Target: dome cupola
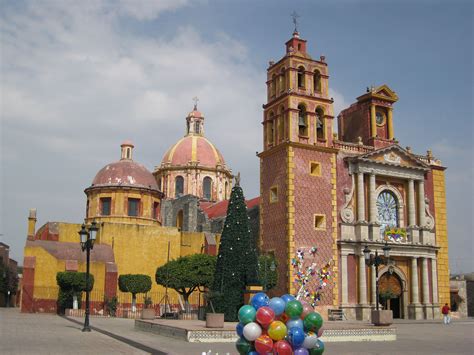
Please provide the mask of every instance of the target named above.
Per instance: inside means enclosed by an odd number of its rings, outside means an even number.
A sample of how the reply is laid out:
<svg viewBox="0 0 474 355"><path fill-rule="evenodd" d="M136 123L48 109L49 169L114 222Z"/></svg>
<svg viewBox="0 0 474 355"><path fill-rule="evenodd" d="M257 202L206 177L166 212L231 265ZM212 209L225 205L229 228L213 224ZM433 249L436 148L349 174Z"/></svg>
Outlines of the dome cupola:
<svg viewBox="0 0 474 355"><path fill-rule="evenodd" d="M136 162L132 159L134 146L132 142L127 140L121 144L121 157L119 161L108 164L99 171L94 178L91 185L85 191L88 198L86 215L88 219L105 219L108 221L126 222L142 224L148 224L160 221L160 203L162 194L152 173L144 166Z"/></svg>
<svg viewBox="0 0 474 355"><path fill-rule="evenodd" d="M174 198L188 194L200 197L202 199L210 201L219 201L229 198L232 178L231 170L227 168L224 158L217 148L204 136L204 117L197 107L197 98L195 98L195 104L193 109L186 117L186 135L169 148L165 154L159 167L156 168L154 174L158 182L158 186L167 198Z"/></svg>

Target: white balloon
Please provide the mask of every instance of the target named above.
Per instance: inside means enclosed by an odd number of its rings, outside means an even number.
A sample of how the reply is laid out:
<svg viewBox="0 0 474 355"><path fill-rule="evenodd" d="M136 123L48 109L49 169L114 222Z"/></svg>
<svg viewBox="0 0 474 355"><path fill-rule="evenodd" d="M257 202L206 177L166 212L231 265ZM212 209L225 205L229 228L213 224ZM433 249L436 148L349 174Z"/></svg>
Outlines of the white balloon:
<svg viewBox="0 0 474 355"><path fill-rule="evenodd" d="M308 335L306 336L302 345L303 348L310 349L315 348L317 345L318 339L316 334L311 334L313 335Z"/></svg>
<svg viewBox="0 0 474 355"><path fill-rule="evenodd" d="M262 330L259 324L258 324L254 322L249 322L251 323L246 324L243 329L243 334L245 338L249 341L255 341L262 334Z"/></svg>

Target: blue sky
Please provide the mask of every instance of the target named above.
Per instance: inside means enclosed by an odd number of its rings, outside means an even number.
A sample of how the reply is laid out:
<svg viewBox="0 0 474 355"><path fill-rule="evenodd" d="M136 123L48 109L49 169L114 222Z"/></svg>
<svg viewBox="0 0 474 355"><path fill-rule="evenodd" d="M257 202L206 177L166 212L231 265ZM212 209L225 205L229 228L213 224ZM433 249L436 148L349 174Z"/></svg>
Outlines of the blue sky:
<svg viewBox="0 0 474 355"><path fill-rule="evenodd" d="M119 158L119 143L131 138L136 144L135 158L150 169L159 164L167 148L183 135L185 117L192 107L192 96L200 96L199 107L206 117L206 134L221 151L234 172L241 171L246 197L258 195L258 161L254 153L261 150L262 105L265 98L265 72L269 60L278 60L284 53L284 42L290 38L293 28L290 15L294 10L300 14L299 29L302 37L308 40L308 51L315 59L324 54L329 65L331 94L335 99L335 114L351 103L371 85L388 84L399 96L394 113L395 135L403 146L411 146L416 153L424 154L428 148L447 166L448 222L452 271L474 271L472 234L473 162L473 5L468 1L340 1L330 0L308 1L125 1L92 0L83 2L63 1L22 2L1 0L0 29L2 143L1 147L2 217L0 224L3 241L12 246L12 256L22 262L28 208L38 208L38 227L47 221L79 222L84 218L85 198L83 192L101 167Z"/></svg>

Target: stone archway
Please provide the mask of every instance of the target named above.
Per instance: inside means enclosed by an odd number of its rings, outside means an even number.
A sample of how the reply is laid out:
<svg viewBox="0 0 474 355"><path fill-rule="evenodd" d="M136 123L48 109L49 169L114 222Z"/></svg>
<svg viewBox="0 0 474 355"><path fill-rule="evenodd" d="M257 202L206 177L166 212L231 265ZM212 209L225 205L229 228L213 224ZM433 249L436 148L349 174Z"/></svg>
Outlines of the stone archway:
<svg viewBox="0 0 474 355"><path fill-rule="evenodd" d="M408 302L409 304L407 285L407 279L402 270L395 266L392 265L383 267L379 272L379 294L380 295L391 293L393 294L393 298L386 302L387 309L392 309L394 318L399 318L408 319Z"/></svg>

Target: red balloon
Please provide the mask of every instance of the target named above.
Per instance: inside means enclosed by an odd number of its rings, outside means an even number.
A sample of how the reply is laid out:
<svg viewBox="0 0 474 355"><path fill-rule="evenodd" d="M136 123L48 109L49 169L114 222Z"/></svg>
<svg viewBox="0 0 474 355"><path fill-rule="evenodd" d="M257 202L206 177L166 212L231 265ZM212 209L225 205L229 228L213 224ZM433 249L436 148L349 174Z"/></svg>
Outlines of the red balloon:
<svg viewBox="0 0 474 355"><path fill-rule="evenodd" d="M255 340L255 347L256 351L260 354L264 354L265 355L272 352L273 348L273 340L267 335L261 335L260 337Z"/></svg>
<svg viewBox="0 0 474 355"><path fill-rule="evenodd" d="M280 321L281 321L286 324L286 323L289 319L289 317L285 314L287 313L283 313L280 317Z"/></svg>
<svg viewBox="0 0 474 355"><path fill-rule="evenodd" d="M301 319L303 319L310 313L314 311L314 308L310 305L306 303L307 304L303 305L303 311L301 315Z"/></svg>
<svg viewBox="0 0 474 355"><path fill-rule="evenodd" d="M293 353L292 347L288 342L284 340L280 340L275 343L274 346L273 350L275 355L292 355Z"/></svg>
<svg viewBox="0 0 474 355"><path fill-rule="evenodd" d="M256 315L256 321L263 327L267 328L270 323L274 321L275 317L275 315L274 310L269 307L265 306L258 308Z"/></svg>

